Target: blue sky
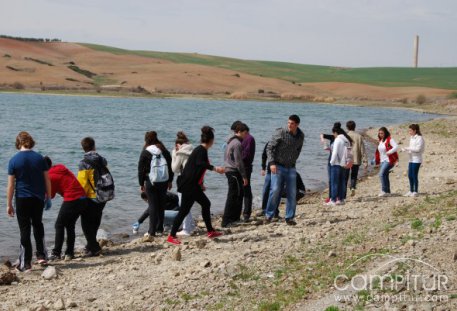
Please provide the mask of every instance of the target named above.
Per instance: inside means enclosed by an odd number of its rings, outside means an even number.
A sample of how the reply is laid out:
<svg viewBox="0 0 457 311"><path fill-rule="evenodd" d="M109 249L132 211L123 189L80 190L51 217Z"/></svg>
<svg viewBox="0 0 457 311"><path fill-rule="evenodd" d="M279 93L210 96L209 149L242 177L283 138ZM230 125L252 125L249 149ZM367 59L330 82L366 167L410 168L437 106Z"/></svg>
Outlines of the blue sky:
<svg viewBox="0 0 457 311"><path fill-rule="evenodd" d="M361 67L378 66L412 66L413 42L415 34L421 35L419 66L457 66L457 1L453 0L256 0L129 0L94 1L84 0L19 0L11 1L1 0L0 19L0 33L9 35L60 38L66 41L98 43L124 48L163 51L192 52L249 59L274 60L313 64Z"/></svg>

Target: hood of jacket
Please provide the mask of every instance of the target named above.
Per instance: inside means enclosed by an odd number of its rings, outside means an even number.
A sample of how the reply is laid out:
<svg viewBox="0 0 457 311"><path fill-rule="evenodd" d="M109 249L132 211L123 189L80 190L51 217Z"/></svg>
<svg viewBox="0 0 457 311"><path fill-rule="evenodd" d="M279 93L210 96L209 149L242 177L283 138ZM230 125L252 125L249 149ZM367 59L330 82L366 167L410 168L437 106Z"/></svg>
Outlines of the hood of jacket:
<svg viewBox="0 0 457 311"><path fill-rule="evenodd" d="M64 165L60 164L55 164L57 165L52 166L49 171L50 174L64 176L62 175L67 175L69 171Z"/></svg>
<svg viewBox="0 0 457 311"><path fill-rule="evenodd" d="M155 145L151 145L147 147L146 150L152 154L158 156L156 155L161 155L162 153L161 149L159 148Z"/></svg>
<svg viewBox="0 0 457 311"><path fill-rule="evenodd" d="M193 146L190 144L183 144L177 152L176 150L176 154L179 155L183 155L190 156L193 150Z"/></svg>
<svg viewBox="0 0 457 311"><path fill-rule="evenodd" d="M345 135L341 134L337 136L337 138L342 140L344 143L346 147L350 147L350 143L348 139L347 139Z"/></svg>

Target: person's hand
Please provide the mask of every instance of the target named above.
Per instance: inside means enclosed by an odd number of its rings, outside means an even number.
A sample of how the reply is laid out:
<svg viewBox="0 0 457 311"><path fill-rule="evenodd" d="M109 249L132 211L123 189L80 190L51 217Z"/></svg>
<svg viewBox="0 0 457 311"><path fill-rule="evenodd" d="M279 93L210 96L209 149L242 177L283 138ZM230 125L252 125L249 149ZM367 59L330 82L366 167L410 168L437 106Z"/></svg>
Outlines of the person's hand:
<svg viewBox="0 0 457 311"><path fill-rule="evenodd" d="M249 183L247 178L243 178L243 186L247 186L248 184Z"/></svg>
<svg viewBox="0 0 457 311"><path fill-rule="evenodd" d="M262 169L261 172L261 176L265 176L266 175L266 171Z"/></svg>
<svg viewBox="0 0 457 311"><path fill-rule="evenodd" d="M45 209L45 211L49 210L52 206L52 200L49 198L48 197L45 201L44 211Z"/></svg>
<svg viewBox="0 0 457 311"><path fill-rule="evenodd" d="M171 190L172 188L172 182L168 182L168 190Z"/></svg>
<svg viewBox="0 0 457 311"><path fill-rule="evenodd" d="M207 188L206 187L203 183L201 186L202 191L206 191Z"/></svg>
<svg viewBox="0 0 457 311"><path fill-rule="evenodd" d="M12 205L8 204L7 207L7 213L9 217L14 217L15 213L14 209Z"/></svg>
<svg viewBox="0 0 457 311"><path fill-rule="evenodd" d="M276 174L277 172L277 166L275 165L271 165L270 168L272 174Z"/></svg>
<svg viewBox="0 0 457 311"><path fill-rule="evenodd" d="M322 134L320 134L320 139L323 144L324 141L324 135Z"/></svg>
<svg viewBox="0 0 457 311"><path fill-rule="evenodd" d="M140 186L140 193L145 192L145 187L144 186Z"/></svg>
<svg viewBox="0 0 457 311"><path fill-rule="evenodd" d="M179 150L181 146L181 144L175 144L175 147L176 151L180 151Z"/></svg>
<svg viewBox="0 0 457 311"><path fill-rule="evenodd" d="M223 167L215 167L215 171L220 174L224 174L225 172L225 168Z"/></svg>

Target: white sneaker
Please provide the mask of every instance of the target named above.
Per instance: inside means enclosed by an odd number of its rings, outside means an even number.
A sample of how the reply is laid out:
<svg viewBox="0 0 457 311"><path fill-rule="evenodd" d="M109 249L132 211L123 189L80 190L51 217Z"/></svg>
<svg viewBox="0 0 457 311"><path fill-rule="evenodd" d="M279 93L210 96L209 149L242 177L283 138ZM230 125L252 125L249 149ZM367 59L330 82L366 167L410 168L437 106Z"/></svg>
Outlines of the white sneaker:
<svg viewBox="0 0 457 311"><path fill-rule="evenodd" d="M407 193L402 196L406 197L411 197L413 193L410 191L407 192Z"/></svg>
<svg viewBox="0 0 457 311"><path fill-rule="evenodd" d="M185 230L182 230L178 232L175 234L178 236L190 236L191 234L191 233Z"/></svg>
<svg viewBox="0 0 457 311"><path fill-rule="evenodd" d="M345 201L343 200L336 200L338 201L334 204L339 205L345 205Z"/></svg>
<svg viewBox="0 0 457 311"><path fill-rule="evenodd" d="M329 200L331 201L329 201L325 203L324 202L324 206L336 206L336 202Z"/></svg>
<svg viewBox="0 0 457 311"><path fill-rule="evenodd" d="M385 192L381 192L378 196L379 197L387 197L389 194Z"/></svg>
<svg viewBox="0 0 457 311"><path fill-rule="evenodd" d="M416 192L412 192L414 193L411 193L411 197L417 197L420 195Z"/></svg>

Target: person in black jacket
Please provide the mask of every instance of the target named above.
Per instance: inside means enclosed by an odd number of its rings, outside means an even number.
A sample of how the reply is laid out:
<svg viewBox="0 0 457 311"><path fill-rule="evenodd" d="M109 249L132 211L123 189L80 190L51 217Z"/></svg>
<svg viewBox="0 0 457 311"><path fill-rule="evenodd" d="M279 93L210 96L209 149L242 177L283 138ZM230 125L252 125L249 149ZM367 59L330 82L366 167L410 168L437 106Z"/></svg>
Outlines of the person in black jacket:
<svg viewBox="0 0 457 311"><path fill-rule="evenodd" d="M148 233L145 235L153 236L157 233L163 233L164 210L166 203L166 194L171 188L174 175L171 168L171 155L160 140L159 140L155 131L150 131L145 133L145 144L140 156L138 166L138 177L141 191L146 192L149 208L149 226ZM149 177L153 155L158 156L163 156L166 160L168 171L168 181L152 183Z"/></svg>
<svg viewBox="0 0 457 311"><path fill-rule="evenodd" d="M210 207L211 203L204 193L203 179L207 170L215 171L222 175L225 171L223 167L215 167L210 164L208 157L208 149L212 147L214 140L213 128L205 125L201 130L201 144L192 151L182 172L178 184L178 192L182 193L181 206L173 224L171 232L166 242L177 245L181 244L181 241L177 239L176 235L186 215L190 212L191 208L195 202L199 203L202 208L202 216L207 229L209 238L213 238L222 235L222 233L214 230L211 223Z"/></svg>

